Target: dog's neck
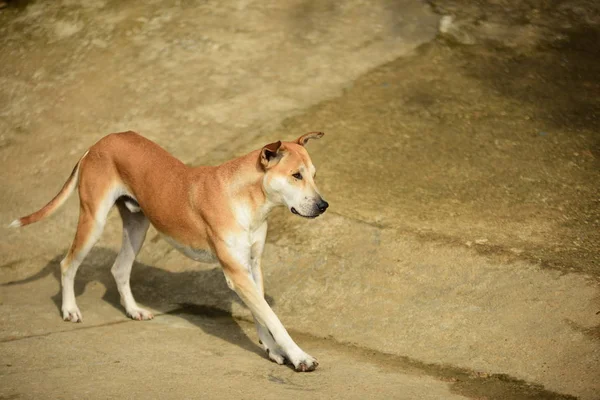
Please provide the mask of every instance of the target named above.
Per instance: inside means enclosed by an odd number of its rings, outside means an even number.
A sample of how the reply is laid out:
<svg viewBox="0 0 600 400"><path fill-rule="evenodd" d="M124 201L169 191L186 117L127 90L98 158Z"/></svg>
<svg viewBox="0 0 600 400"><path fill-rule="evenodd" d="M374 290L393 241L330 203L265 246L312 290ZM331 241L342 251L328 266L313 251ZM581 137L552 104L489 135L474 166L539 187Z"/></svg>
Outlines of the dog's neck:
<svg viewBox="0 0 600 400"><path fill-rule="evenodd" d="M240 213L240 224L250 230L254 230L261 226L266 220L269 214L275 207L284 205L270 200L265 191L263 182L264 176L264 171L259 161L259 151L255 151L246 155L228 162L217 167L219 171L218 174L222 174L228 176L229 183L226 189L230 198L234 199L243 210Z"/></svg>

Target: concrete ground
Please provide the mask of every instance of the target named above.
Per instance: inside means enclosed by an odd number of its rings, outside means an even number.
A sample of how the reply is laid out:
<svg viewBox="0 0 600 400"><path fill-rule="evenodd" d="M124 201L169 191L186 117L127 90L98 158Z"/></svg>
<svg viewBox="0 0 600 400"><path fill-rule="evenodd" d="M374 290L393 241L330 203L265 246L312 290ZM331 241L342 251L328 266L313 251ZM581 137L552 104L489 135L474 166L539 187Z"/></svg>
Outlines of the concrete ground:
<svg viewBox="0 0 600 400"><path fill-rule="evenodd" d="M85 323L71 324L60 321L58 264L74 233L78 201L73 197L55 217L18 231L0 227L0 398L273 398L287 395L330 398L476 399L600 398L600 168L600 63L600 9L593 1L571 0L549 8L543 1L436 2L426 5L415 0L363 2L293 1L268 5L262 2L190 2L40 1L13 1L0 12L0 186L0 219L7 223L42 206L58 191L80 154L104 134L131 128L154 140L189 164L216 164L278 139L292 139L307 131L323 130L327 136L309 144L322 192L332 207L323 217L307 222L280 209L272 215L264 263L267 298L299 344L322 363L313 374L300 374L268 362L259 350L248 312L227 288L218 266L195 263L174 251L152 230L133 270L132 287L138 301L156 312L156 320L136 323L124 317L109 270L120 244L120 223L112 213L103 237L79 270L76 288Z"/></svg>

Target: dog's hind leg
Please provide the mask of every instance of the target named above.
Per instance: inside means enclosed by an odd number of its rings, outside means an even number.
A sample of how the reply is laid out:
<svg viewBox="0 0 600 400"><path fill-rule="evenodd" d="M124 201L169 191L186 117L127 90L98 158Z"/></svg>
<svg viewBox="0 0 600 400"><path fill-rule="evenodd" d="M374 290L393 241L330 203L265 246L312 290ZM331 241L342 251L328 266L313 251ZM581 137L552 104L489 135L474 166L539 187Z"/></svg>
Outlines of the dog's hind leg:
<svg viewBox="0 0 600 400"><path fill-rule="evenodd" d="M123 224L123 234L122 247L111 269L111 271L115 279L122 303L126 310L127 315L136 320L148 320L153 318L152 313L138 306L133 296L130 286L130 275L133 263L143 244L149 225L149 221L141 211L135 212L137 209L132 212L132 206L125 201L121 200L116 202Z"/></svg>
<svg viewBox="0 0 600 400"><path fill-rule="evenodd" d="M78 322L82 322L82 315L76 303L74 289L74 284L75 276L80 265L86 256L99 238L103 230L108 213L114 202L114 190L109 187L104 191L103 196L94 197L80 186L80 214L76 233L72 244L66 256L61 262L62 309L63 318L65 321Z"/></svg>

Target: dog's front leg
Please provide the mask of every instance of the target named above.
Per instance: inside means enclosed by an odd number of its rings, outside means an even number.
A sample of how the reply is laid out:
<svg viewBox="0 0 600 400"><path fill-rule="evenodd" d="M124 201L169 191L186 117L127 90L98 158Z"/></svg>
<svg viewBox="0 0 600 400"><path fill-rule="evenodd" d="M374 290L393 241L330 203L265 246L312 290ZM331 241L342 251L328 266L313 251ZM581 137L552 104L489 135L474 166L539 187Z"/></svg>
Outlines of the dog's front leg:
<svg viewBox="0 0 600 400"><path fill-rule="evenodd" d="M251 276L256 285L258 290L264 299L264 288L262 271L261 266L262 255L266 238L267 228L267 224L265 221L262 226L253 233L253 242L251 248L250 260ZM254 318L260 344L266 352L269 358L277 364L284 364L286 360L284 352L277 344L265 326L259 323L255 316Z"/></svg>
<svg viewBox="0 0 600 400"><path fill-rule="evenodd" d="M288 360L292 363L297 371L305 372L314 370L318 365L317 360L303 351L292 339L283 325L265 300L263 295L252 277L251 267L249 257L244 263L245 258L238 249L233 249L224 244L220 246L216 246L217 254L229 283L232 288L250 309L257 323L266 328L269 334Z"/></svg>

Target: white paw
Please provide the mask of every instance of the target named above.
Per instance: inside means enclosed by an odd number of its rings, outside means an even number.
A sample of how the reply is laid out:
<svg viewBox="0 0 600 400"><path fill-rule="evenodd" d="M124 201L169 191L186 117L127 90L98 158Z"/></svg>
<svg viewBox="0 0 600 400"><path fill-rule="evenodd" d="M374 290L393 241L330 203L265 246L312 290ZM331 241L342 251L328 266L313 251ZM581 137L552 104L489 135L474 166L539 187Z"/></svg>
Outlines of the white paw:
<svg viewBox="0 0 600 400"><path fill-rule="evenodd" d="M132 318L132 319L141 321L142 320L150 320L154 318L153 314L147 310L138 307L136 308L127 309L127 315Z"/></svg>
<svg viewBox="0 0 600 400"><path fill-rule="evenodd" d="M63 320L65 321L76 322L83 322L82 314L77 306L67 306L62 308Z"/></svg>
<svg viewBox="0 0 600 400"><path fill-rule="evenodd" d="M271 349L261 341L259 341L259 342L264 350L266 351L268 356L270 360L280 365L281 365L285 364L286 360L287 360L279 346L275 345L275 349Z"/></svg>
<svg viewBox="0 0 600 400"><path fill-rule="evenodd" d="M309 372L315 370L319 364L317 359L305 353L304 352L301 356L292 361L294 367L297 372Z"/></svg>

